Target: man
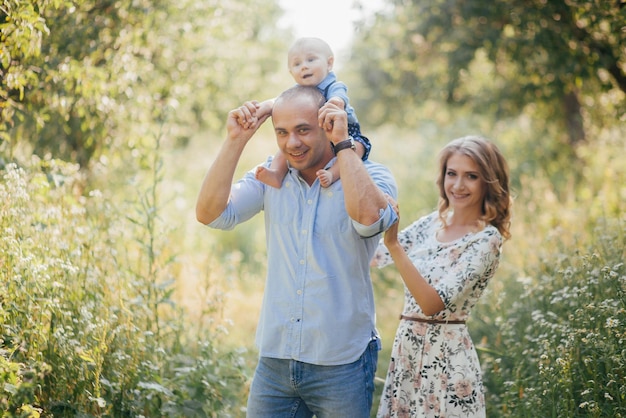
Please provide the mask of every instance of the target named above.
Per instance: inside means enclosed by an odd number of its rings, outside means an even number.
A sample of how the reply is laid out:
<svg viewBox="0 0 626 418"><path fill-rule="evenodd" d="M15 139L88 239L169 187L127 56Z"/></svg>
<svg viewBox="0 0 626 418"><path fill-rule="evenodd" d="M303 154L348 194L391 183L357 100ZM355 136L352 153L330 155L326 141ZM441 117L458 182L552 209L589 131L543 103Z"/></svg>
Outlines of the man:
<svg viewBox="0 0 626 418"><path fill-rule="evenodd" d="M263 210L265 217L268 263L265 293L256 338L260 356L251 387L248 402L248 417L369 417L374 389L374 378L380 345L375 327L374 299L369 271L369 264L382 232L398 219L384 195L397 196L395 181L387 168L370 161L363 162L354 151L348 133L346 112L329 102L313 87L296 86L282 93L276 100L271 114L278 145L287 158L290 169L280 188L268 187L254 177L254 169L233 185L233 176L242 152L248 141L270 114L257 114L257 102L249 102L228 113L227 138L203 181L197 202L196 213L199 222L220 229L231 229ZM341 179L329 188L322 189L315 173L334 164L339 164Z"/></svg>

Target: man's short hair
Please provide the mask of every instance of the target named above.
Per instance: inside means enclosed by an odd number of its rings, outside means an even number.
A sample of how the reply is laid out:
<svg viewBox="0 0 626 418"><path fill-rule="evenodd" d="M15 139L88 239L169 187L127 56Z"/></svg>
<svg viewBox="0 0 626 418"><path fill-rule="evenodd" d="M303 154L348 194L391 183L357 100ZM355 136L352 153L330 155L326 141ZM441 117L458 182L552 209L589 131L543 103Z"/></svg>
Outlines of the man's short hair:
<svg viewBox="0 0 626 418"><path fill-rule="evenodd" d="M311 102L317 103L318 108L320 108L325 104L326 100L323 94L315 87L311 86L307 86L295 85L281 93L276 100L275 103L284 100L288 100L296 97L302 95L309 97L313 101Z"/></svg>

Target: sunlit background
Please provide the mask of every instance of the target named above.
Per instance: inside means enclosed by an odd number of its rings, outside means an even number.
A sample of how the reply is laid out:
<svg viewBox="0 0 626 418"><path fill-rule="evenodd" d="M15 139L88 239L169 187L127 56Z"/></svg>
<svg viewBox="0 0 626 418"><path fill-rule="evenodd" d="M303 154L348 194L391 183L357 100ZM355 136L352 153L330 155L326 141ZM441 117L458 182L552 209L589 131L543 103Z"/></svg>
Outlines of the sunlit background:
<svg viewBox="0 0 626 418"><path fill-rule="evenodd" d="M363 132L373 143L371 158L389 166L398 182L402 226L437 207L436 154L451 138L478 133L495 141L508 159L515 201L511 240L505 243L502 263L467 323L479 353L487 392L488 418L569 417L626 417L626 264L626 164L626 18L624 1L448 0L363 1L360 9L350 0L117 0L4 1L0 14L0 416L243 417L248 386L257 359L254 338L266 275L265 233L261 214L229 231L214 231L196 222L195 203L200 183L224 141L226 113L246 100L271 98L294 83L285 66L287 48L298 36L319 36L334 48L338 77L346 83ZM372 269L378 325L383 337L375 396L379 396L402 303L403 286L395 268ZM277 150L269 120L244 150L236 178Z"/></svg>

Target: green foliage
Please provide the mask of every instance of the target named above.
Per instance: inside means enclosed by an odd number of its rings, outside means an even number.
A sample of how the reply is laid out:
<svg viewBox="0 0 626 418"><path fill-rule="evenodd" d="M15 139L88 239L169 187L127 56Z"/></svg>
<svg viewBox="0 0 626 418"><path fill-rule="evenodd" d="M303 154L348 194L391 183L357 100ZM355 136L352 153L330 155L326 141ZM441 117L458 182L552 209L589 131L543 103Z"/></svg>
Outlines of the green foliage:
<svg viewBox="0 0 626 418"><path fill-rule="evenodd" d="M524 110L530 110L534 117L561 121L560 127L569 143L573 144L586 138L583 123L582 104L594 102L598 94L611 90L616 91L616 110L610 117L614 119L622 117L625 107L626 80L624 46L626 42L626 10L621 2L613 2L518 0L484 1L442 0L423 2L407 0L396 0L391 8L380 13L372 23L364 24L361 31L363 39L357 43L352 63L357 66L367 88L358 91L354 105L373 123L405 123L405 110L410 111L420 104L429 101L467 106L475 112L494 114L499 118L519 115Z"/></svg>
<svg viewBox="0 0 626 418"><path fill-rule="evenodd" d="M263 7L255 7L255 0L223 3L213 0L106 1L82 0L72 2L43 0L32 2L3 0L0 17L0 151L6 160L16 159L18 147L28 143L28 152L79 163L82 168L87 168L90 161L131 148L136 151L146 131L163 118L160 109L171 108L176 110L171 121L173 135L183 144L200 128L218 128L227 110L249 98L264 98L273 95L259 80L267 80L276 75L284 56L273 52L285 50L284 42L273 24L278 16L277 4L264 2ZM252 48L255 42L262 42L270 48Z"/></svg>
<svg viewBox="0 0 626 418"><path fill-rule="evenodd" d="M624 213L626 169L618 160L624 145L619 127L592 128L595 142L576 149L581 164L579 169L560 168L562 179L553 183L539 172L527 169L519 162L529 157L521 151L508 153L518 178L513 223L513 239L505 244L503 262L484 299L473 313L470 328L479 349L487 389L489 417L626 416L626 354L623 350L625 336L623 324L626 319L626 271L623 263L626 253L626 235Z"/></svg>
<svg viewBox="0 0 626 418"><path fill-rule="evenodd" d="M0 416L240 416L245 406L246 379L252 371L254 310L260 303L265 266L262 219L258 218L232 232L192 235L203 228L193 219L191 203L221 135L226 111L246 100L267 98L292 82L284 69L285 36L275 29L277 2L200 0L121 1L3 0L0 18ZM486 374L490 416L624 416L624 213L626 170L620 159L624 149L623 27L625 9L617 2L436 1L426 2L398 1L364 30L344 74L363 126L385 125L369 135L374 143L373 159L389 164L398 181L403 224L435 208L434 168L436 151L451 138L479 132L497 141L509 159L516 198L512 240L506 244L503 262L470 324ZM388 351L403 297L397 275L388 270L374 274L379 322ZM563 106L577 102L588 140L572 146ZM247 168L275 149L273 140L252 144ZM186 285L202 305L192 313L180 300ZM222 335L222 319L241 310L238 328ZM384 377L389 351L381 352L378 378ZM167 185L177 205L173 210L162 190ZM194 225L182 231L176 229L183 221ZM222 286L232 291L229 307ZM152 133L163 126L169 134Z"/></svg>
<svg viewBox="0 0 626 418"><path fill-rule="evenodd" d="M511 285L518 288L508 289L499 304L507 309L497 324L497 340L483 354L483 364L487 369L486 380L490 396L491 416L541 417L607 417L626 417L626 354L624 350L626 314L626 269L623 261L626 253L626 231L623 224L615 221L615 225L600 225L594 233L596 237L590 247L573 253L571 248L563 245L556 234L549 243L540 263Z"/></svg>
<svg viewBox="0 0 626 418"><path fill-rule="evenodd" d="M37 11L38 7L32 2L13 1L3 0L0 12L0 141L9 141L8 129L13 125L13 119L16 111L21 109L20 101L24 100L25 90L37 80L37 68L28 65L28 61L33 58L39 56L41 47L42 38L50 32ZM53 2L51 7L55 7L57 3Z"/></svg>
<svg viewBox="0 0 626 418"><path fill-rule="evenodd" d="M174 290L170 272L176 261L167 249L167 231L162 224L158 189L161 165L158 141L150 154L155 159L148 167L148 181L133 185L140 198L116 209L98 189L82 195L84 181L77 165L34 158L29 168L21 168L12 163L5 167L0 185L0 223L3 233L0 242L0 327L0 402L5 416L32 416L40 413L45 416L225 416L236 407L242 388L242 360L238 352L218 351L219 335L209 329L199 338L185 329L185 312L169 298Z"/></svg>

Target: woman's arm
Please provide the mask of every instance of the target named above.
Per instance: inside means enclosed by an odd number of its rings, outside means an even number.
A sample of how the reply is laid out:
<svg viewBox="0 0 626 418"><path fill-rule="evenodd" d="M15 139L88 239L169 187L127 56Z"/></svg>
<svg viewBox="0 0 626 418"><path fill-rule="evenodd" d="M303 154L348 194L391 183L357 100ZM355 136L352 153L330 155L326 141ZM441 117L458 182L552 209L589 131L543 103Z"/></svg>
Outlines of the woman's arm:
<svg viewBox="0 0 626 418"><path fill-rule="evenodd" d="M432 316L443 310L445 306L440 296L434 287L433 288L420 273L410 259L398 239L398 221L385 232L384 238L384 242L407 288L425 315ZM399 216L399 208L397 202L387 195L387 199Z"/></svg>

